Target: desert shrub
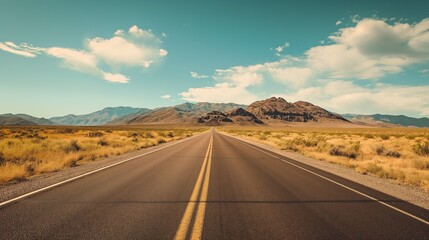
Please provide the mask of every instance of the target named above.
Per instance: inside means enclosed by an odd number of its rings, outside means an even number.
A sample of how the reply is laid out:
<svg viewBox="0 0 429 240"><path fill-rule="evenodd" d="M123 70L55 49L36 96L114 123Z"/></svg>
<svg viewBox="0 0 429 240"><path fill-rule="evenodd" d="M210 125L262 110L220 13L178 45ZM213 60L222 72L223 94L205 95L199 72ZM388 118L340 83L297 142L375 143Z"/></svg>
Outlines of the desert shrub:
<svg viewBox="0 0 429 240"><path fill-rule="evenodd" d="M413 163L414 167L421 170L428 170L429 168L429 161L425 161L420 159L415 159Z"/></svg>
<svg viewBox="0 0 429 240"><path fill-rule="evenodd" d="M268 139L267 136L263 135L258 135L258 139L261 140L267 140Z"/></svg>
<svg viewBox="0 0 429 240"><path fill-rule="evenodd" d="M3 153L1 151L0 154L0 165L2 165L6 163L6 159Z"/></svg>
<svg viewBox="0 0 429 240"><path fill-rule="evenodd" d="M151 133L153 132L147 131L149 132L145 132L143 135L144 138L154 138L155 136Z"/></svg>
<svg viewBox="0 0 429 240"><path fill-rule="evenodd" d="M399 158L401 157L401 154L398 152L394 151L389 151L384 154L388 157Z"/></svg>
<svg viewBox="0 0 429 240"><path fill-rule="evenodd" d="M69 162L69 167L77 167L78 165L77 161L78 163L78 159L74 159Z"/></svg>
<svg viewBox="0 0 429 240"><path fill-rule="evenodd" d="M328 151L332 148L332 144L328 143L325 141L320 141L319 143L318 141L317 147L317 151L320 152L330 152Z"/></svg>
<svg viewBox="0 0 429 240"><path fill-rule="evenodd" d="M300 137L295 138L293 141L295 144L300 145L307 147L315 147L317 146L319 142L324 142L325 140L325 139L321 137L316 137L312 136L308 138Z"/></svg>
<svg viewBox="0 0 429 240"><path fill-rule="evenodd" d="M383 154L385 150L384 146L376 146L375 149L376 154L378 155L382 155Z"/></svg>
<svg viewBox="0 0 429 240"><path fill-rule="evenodd" d="M425 141L418 141L420 142L416 142L413 146L413 151L417 154L421 156L429 156L429 142Z"/></svg>
<svg viewBox="0 0 429 240"><path fill-rule="evenodd" d="M287 150L294 151L298 152L299 150L294 142L289 140L283 140L285 141L281 141L276 144L279 145L280 149L283 150Z"/></svg>
<svg viewBox="0 0 429 240"><path fill-rule="evenodd" d="M370 139L374 138L374 135L372 134L364 134L364 138Z"/></svg>
<svg viewBox="0 0 429 240"><path fill-rule="evenodd" d="M158 138L157 141L158 144L166 143L166 140L162 138Z"/></svg>
<svg viewBox="0 0 429 240"><path fill-rule="evenodd" d="M369 163L366 168L366 171L373 174L378 174L382 172L383 170L384 169L380 166L379 166L375 163Z"/></svg>
<svg viewBox="0 0 429 240"><path fill-rule="evenodd" d="M102 139L100 139L97 143L98 145L103 146L108 146L109 144L106 140Z"/></svg>
<svg viewBox="0 0 429 240"><path fill-rule="evenodd" d="M391 137L389 135L385 134L381 134L380 137L382 140L387 140Z"/></svg>
<svg viewBox="0 0 429 240"><path fill-rule="evenodd" d="M264 131L263 134L264 135L269 136L267 135L271 135L271 132L269 131Z"/></svg>
<svg viewBox="0 0 429 240"><path fill-rule="evenodd" d="M98 137L102 137L104 134L102 132L96 131L92 131L94 132L90 132L85 135L88 137L92 137L90 138Z"/></svg>
<svg viewBox="0 0 429 240"><path fill-rule="evenodd" d="M61 128L57 130L57 133L62 134L71 134L76 132L77 131L71 128Z"/></svg>
<svg viewBox="0 0 429 240"><path fill-rule="evenodd" d="M410 140L413 140L418 136L411 134L407 135L405 137Z"/></svg>
<svg viewBox="0 0 429 240"><path fill-rule="evenodd" d="M65 152L68 153L73 152L77 152L81 150L82 149L80 145L78 144L77 140L72 140L64 149Z"/></svg>
<svg viewBox="0 0 429 240"><path fill-rule="evenodd" d="M168 137L171 138L175 137L174 136L173 132L169 132L165 135Z"/></svg>
<svg viewBox="0 0 429 240"><path fill-rule="evenodd" d="M32 164L28 164L26 167L26 172L30 175L34 175L35 171L35 165L33 162Z"/></svg>
<svg viewBox="0 0 429 240"><path fill-rule="evenodd" d="M337 156L341 156L353 159L356 159L359 154L360 148L360 144L358 141L357 143L353 143L349 146L346 149L346 147L342 145L336 146L332 146L332 147L329 152L330 155Z"/></svg>
<svg viewBox="0 0 429 240"><path fill-rule="evenodd" d="M128 135L128 137L132 138L136 138L140 135L136 132L130 132Z"/></svg>

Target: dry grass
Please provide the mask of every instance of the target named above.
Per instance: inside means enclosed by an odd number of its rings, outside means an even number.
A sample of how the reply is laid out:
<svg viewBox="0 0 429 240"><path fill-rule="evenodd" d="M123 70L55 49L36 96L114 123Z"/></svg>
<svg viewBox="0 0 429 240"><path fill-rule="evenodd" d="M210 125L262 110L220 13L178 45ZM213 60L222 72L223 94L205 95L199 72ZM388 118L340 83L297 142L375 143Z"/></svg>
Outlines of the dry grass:
<svg viewBox="0 0 429 240"><path fill-rule="evenodd" d="M233 128L221 128L220 130L233 135L246 138L277 147L284 150L298 152L309 157L342 165L354 169L358 172L365 174L372 174L382 178L393 179L403 183L419 187L429 193L429 129L397 128L369 129L346 129L324 128L287 128L279 129L267 128L263 129L251 128L231 129Z"/></svg>
<svg viewBox="0 0 429 240"><path fill-rule="evenodd" d="M150 127L133 127L129 128L117 127L51 127L47 128L41 127L20 127L0 128L0 184L16 180L24 180L29 177L43 173L57 171L65 168L77 166L92 161L122 154L131 151L149 147L175 140L182 139L206 130L202 128L189 129L183 128L158 128L152 126Z"/></svg>

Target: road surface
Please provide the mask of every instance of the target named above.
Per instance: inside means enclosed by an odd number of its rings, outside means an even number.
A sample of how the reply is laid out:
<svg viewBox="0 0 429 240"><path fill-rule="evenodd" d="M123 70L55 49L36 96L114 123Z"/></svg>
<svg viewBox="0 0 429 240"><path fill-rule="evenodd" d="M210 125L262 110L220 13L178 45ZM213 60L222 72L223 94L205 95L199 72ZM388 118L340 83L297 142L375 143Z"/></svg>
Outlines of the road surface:
<svg viewBox="0 0 429 240"><path fill-rule="evenodd" d="M0 239L429 239L429 211L423 209L352 182L240 141L231 137L212 131L181 143L98 172L2 206L0 210Z"/></svg>

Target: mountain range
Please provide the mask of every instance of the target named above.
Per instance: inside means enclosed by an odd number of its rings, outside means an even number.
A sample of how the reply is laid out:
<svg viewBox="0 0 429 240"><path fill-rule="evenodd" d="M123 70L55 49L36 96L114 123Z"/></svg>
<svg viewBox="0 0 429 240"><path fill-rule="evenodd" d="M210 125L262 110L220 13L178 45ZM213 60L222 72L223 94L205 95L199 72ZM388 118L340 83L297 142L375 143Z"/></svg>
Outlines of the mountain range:
<svg viewBox="0 0 429 240"><path fill-rule="evenodd" d="M108 107L92 113L81 115L77 115L71 114L47 119L34 117L26 114L6 114L0 115L0 125L71 125L84 126L107 125L130 125L163 124L218 125L230 125L232 124L241 125L293 126L296 124L304 124L304 126L316 125L321 126L325 123L329 123L333 126L348 126L395 127L401 126L412 127L429 127L429 118L414 118L401 115L397 116L376 114L372 115L346 114L337 114L308 102L300 101L292 103L282 98L273 97L268 99L257 101L249 105L245 105L232 103L211 103L207 102L193 103L185 103L174 106L153 109L143 108L121 107Z"/></svg>
<svg viewBox="0 0 429 240"><path fill-rule="evenodd" d="M342 114L342 116L351 121L358 124L363 125L382 127L396 127L400 126L409 127L429 127L429 118L424 117L422 118L416 118L410 117L403 115L390 115L376 114L370 115L348 114Z"/></svg>

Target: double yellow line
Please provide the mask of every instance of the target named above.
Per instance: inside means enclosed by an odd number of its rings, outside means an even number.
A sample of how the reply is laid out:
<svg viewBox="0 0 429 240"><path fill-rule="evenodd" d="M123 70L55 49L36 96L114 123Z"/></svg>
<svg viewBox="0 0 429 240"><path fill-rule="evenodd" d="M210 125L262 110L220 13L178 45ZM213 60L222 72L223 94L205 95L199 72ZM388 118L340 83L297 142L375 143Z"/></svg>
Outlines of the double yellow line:
<svg viewBox="0 0 429 240"><path fill-rule="evenodd" d="M201 239L203 229L205 212L209 185L211 165L213 145L213 134L210 139L209 145L205 156L203 164L201 169L195 186L192 193L184 214L182 218L174 239L177 240L182 240L186 239L196 205L198 202L197 210L194 221L191 233L191 240Z"/></svg>

